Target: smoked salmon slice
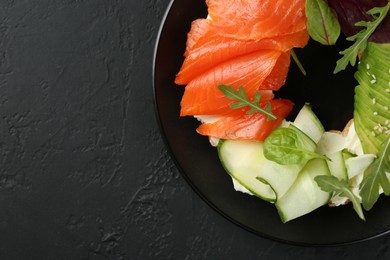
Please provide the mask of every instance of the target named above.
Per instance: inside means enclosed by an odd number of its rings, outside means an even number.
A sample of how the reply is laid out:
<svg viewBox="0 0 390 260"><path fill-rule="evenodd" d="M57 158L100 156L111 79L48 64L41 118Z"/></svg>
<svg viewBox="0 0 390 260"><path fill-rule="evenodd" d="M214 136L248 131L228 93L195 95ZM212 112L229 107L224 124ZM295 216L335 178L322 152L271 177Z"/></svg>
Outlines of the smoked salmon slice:
<svg viewBox="0 0 390 260"><path fill-rule="evenodd" d="M190 82L185 88L184 94L181 101L181 109L180 116L197 115L222 115L227 113L231 110L229 107L234 101L226 98L222 92L218 89L218 85L223 84L231 86L237 89L239 86L243 86L248 96L253 97L256 92L272 71L278 59L282 53L278 51L270 50L262 50L232 59L220 64L200 75ZM261 100L265 100L263 95Z"/></svg>
<svg viewBox="0 0 390 260"><path fill-rule="evenodd" d="M185 58L191 50L195 48L195 46L200 44L202 43L201 39L206 39L214 36L216 32L211 24L211 20L207 19L196 19L198 20L194 20L191 24L191 28L187 35L186 50L184 54Z"/></svg>
<svg viewBox="0 0 390 260"><path fill-rule="evenodd" d="M246 40L259 40L263 38L271 38L276 36L294 33L306 29L305 0L242 0L205 0L208 7L208 13L212 20L220 35L237 39Z"/></svg>
<svg viewBox="0 0 390 260"><path fill-rule="evenodd" d="M215 38L228 38L236 40L247 41L249 40L245 39L241 39L232 37L228 37L216 27L211 19L197 19L192 22L191 29L187 35L186 50L183 56L187 57L189 53L195 49L200 48L207 43ZM290 32L281 35L277 35L272 37L262 37L256 40L251 41L257 41L265 39L272 40L269 48L274 48L283 51L290 49L294 47L304 47L307 43L309 39L309 35L306 29Z"/></svg>
<svg viewBox="0 0 390 260"><path fill-rule="evenodd" d="M230 59L251 53L259 50L263 50L267 49L272 50L276 50L284 52L290 51L294 47L302 47L306 45L308 41L308 35L305 31L301 31L288 35L278 36L274 38L267 38L257 41L245 41L228 38L213 34L202 39L202 44L197 43L186 51L186 56L182 66L179 72L176 76L175 83L179 85L185 85L187 84L198 75L219 64Z"/></svg>
<svg viewBox="0 0 390 260"><path fill-rule="evenodd" d="M290 100L274 99L274 92L285 84L290 64L290 56L292 48L302 48L306 46L309 40L309 35L306 29L305 0L206 0L209 15L207 19L198 19L192 22L191 28L187 36L186 49L184 55L184 61L175 79L176 85L186 85L181 101L180 116L217 116L218 120L212 123L202 123L197 130L199 134L216 137L222 139L263 141L282 121L292 110L293 104ZM235 110L230 107L235 101L228 98L219 90L218 85L229 85L237 90L241 85L249 99L253 100L254 95L259 91L261 95L260 103L261 107L270 102L272 111L278 118L270 122L264 113L245 114L248 108L243 108Z"/></svg>
<svg viewBox="0 0 390 260"><path fill-rule="evenodd" d="M290 64L290 58L291 50L285 52L280 55L274 67L271 72L259 88L259 90L271 90L275 91L281 88L285 83L287 77Z"/></svg>
<svg viewBox="0 0 390 260"><path fill-rule="evenodd" d="M291 111L293 107L293 103L291 101L283 99L275 99L270 101L273 113L279 118L276 120L268 121L266 115L261 113L246 114L246 111L240 110L237 112L226 116L213 123L208 124L204 123L197 128L197 132L202 135L223 139L236 140L250 140L263 141L282 121ZM263 103L262 107L264 108L265 104Z"/></svg>

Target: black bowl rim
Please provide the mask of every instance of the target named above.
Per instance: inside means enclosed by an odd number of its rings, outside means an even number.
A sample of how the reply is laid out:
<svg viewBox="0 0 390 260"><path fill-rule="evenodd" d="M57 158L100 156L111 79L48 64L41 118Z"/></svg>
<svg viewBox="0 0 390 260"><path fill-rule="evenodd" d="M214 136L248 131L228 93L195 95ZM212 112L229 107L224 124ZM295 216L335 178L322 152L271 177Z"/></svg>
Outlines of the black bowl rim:
<svg viewBox="0 0 390 260"><path fill-rule="evenodd" d="M155 39L155 43L153 55L152 70L152 79L153 83L152 86L154 111L160 134L170 157L179 171L181 175L187 183L204 202L230 222L262 238L290 245L304 247L330 247L351 245L364 242L373 239L378 238L390 233L390 228L385 231L366 237L360 239L342 242L330 243L309 243L299 242L277 238L271 235L260 232L249 227L243 223L239 222L221 210L206 197L196 186L185 173L180 163L177 159L170 145L162 124L162 120L160 116L156 93L156 61L158 54L161 36L163 35L166 21L168 18L175 0L170 0L163 16Z"/></svg>

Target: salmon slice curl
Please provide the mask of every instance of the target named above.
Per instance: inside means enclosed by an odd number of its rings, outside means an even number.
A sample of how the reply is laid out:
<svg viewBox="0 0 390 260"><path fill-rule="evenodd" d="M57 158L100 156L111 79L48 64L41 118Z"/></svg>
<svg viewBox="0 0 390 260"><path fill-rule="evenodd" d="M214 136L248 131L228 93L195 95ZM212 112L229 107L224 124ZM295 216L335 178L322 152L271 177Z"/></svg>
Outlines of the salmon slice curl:
<svg viewBox="0 0 390 260"><path fill-rule="evenodd" d="M268 121L266 114L260 113L246 114L246 110L238 110L238 112L224 117L213 123L208 124L204 123L197 128L197 132L202 135L223 139L236 140L245 140L264 141L267 136L276 128L291 111L293 107L293 103L291 101L283 99L275 99L270 101L273 113L278 117L276 120ZM264 109L266 104L261 105Z"/></svg>
<svg viewBox="0 0 390 260"><path fill-rule="evenodd" d="M294 47L302 47L306 45L308 40L306 31L301 31L292 34L274 37L275 38L267 38L257 41L252 40L248 41L238 40L217 35L218 34L209 34L203 37L201 44L197 43L186 51L186 56L179 72L176 76L175 83L179 85L186 85L198 75L203 73L223 62L232 59L261 50L277 50L283 52L289 52Z"/></svg>
<svg viewBox="0 0 390 260"><path fill-rule="evenodd" d="M222 115L227 114L231 110L229 106L234 102L226 97L217 87L221 84L232 86L237 90L239 86L243 86L248 97L253 97L256 92L272 71L281 53L282 52L263 50L239 57L218 65L197 77L188 84L185 88L184 94L181 101L181 116L198 115ZM262 100L264 101L264 96Z"/></svg>
<svg viewBox="0 0 390 260"><path fill-rule="evenodd" d="M293 105L291 101L280 99L274 99L274 91L278 90L285 84L290 64L290 55L293 48L302 48L306 46L309 40L309 35L306 29L305 0L205 0L208 7L209 16L205 19L198 19L192 22L191 28L187 36L187 40L183 63L175 79L176 85L186 85L181 101L180 116L218 116L219 120L213 123L204 123L196 130L200 134L224 139L239 140L254 140L261 141L291 113ZM271 109L278 118L269 122L266 115L262 113L246 114L247 108L234 110L230 107L235 101L228 98L219 90L218 85L228 85L237 90L241 85L249 99L253 101L255 94L259 91L261 95L260 104L264 106L269 101L271 105Z"/></svg>
<svg viewBox="0 0 390 260"><path fill-rule="evenodd" d="M237 39L246 40L259 40L265 38L271 38L277 36L294 33L306 29L305 0L242 0L206 0L209 15L213 22L213 26L217 27L220 35Z"/></svg>

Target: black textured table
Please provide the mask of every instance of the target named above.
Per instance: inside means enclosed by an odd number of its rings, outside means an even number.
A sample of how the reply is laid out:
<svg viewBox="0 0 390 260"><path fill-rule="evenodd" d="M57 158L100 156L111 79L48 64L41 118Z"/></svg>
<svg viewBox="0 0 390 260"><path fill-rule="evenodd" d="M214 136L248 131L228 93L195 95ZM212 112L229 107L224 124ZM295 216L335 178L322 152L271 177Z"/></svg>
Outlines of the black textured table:
<svg viewBox="0 0 390 260"><path fill-rule="evenodd" d="M389 259L390 235L347 246L316 248L307 248L283 244L261 238L231 223L208 206L186 183L169 157L159 132L153 107L152 68L153 53L158 30L169 0L1 0L0 5L0 259L342 259Z"/></svg>

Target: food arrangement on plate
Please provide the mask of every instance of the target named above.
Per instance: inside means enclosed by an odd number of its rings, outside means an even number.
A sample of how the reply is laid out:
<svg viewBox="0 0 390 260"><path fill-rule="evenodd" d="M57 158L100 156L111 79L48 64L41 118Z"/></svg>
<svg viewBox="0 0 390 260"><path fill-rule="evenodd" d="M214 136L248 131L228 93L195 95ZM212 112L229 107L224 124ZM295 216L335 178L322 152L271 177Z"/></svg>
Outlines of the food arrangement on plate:
<svg viewBox="0 0 390 260"><path fill-rule="evenodd" d="M386 0L371 1L353 0L340 1L328 0L253 0L237 1L205 0L208 7L208 17L194 20L188 35L183 64L175 79L176 84L186 86L181 102L180 116L195 116L202 124L195 130L200 134L209 137L211 144L217 147L219 158L227 173L231 176L235 189L258 197L275 205L283 222L287 222L325 205L338 206L351 203L360 218L365 220L363 208L370 211L381 194L390 195L390 110L390 2ZM342 131L326 130L309 105L305 104L293 121L286 120L293 108L294 100L278 98L278 91L285 83L292 59L302 70L302 78L311 68L306 69L294 52L294 48L305 48L310 38L324 45L332 45L341 37L346 37L352 45L341 53L341 57L335 65L334 74L358 63L355 75L356 81L353 118Z"/></svg>

